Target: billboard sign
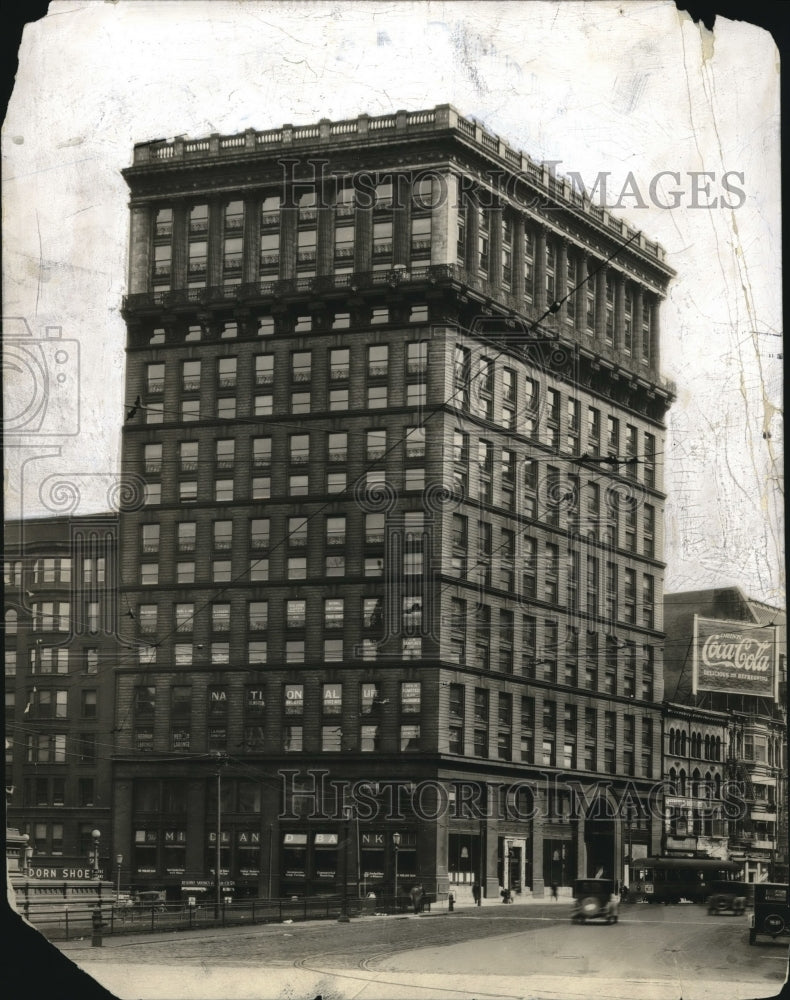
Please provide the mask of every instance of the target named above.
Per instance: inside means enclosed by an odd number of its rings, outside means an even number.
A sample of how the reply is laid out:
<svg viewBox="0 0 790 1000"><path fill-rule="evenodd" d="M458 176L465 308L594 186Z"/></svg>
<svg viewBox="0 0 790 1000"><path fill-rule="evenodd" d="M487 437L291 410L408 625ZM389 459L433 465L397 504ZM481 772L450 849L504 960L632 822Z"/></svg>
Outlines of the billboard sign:
<svg viewBox="0 0 790 1000"><path fill-rule="evenodd" d="M776 699L776 643L775 628L744 622L731 622L694 616L693 694L699 691L730 693Z"/></svg>

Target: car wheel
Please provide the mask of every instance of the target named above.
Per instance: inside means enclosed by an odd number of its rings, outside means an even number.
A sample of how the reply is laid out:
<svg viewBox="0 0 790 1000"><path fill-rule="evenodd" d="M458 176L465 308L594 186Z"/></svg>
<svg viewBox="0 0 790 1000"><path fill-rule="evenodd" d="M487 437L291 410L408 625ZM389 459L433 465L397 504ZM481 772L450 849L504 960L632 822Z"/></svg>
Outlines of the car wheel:
<svg viewBox="0 0 790 1000"><path fill-rule="evenodd" d="M782 933L785 928L785 923L783 918L778 914L773 913L768 915L764 918L763 925L765 932L775 937Z"/></svg>

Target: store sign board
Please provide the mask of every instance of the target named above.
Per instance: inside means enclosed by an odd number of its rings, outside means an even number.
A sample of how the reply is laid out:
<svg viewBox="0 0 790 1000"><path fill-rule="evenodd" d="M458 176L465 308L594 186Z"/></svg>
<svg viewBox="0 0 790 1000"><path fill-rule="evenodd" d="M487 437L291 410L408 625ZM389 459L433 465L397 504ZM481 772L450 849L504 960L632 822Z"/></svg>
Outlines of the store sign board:
<svg viewBox="0 0 790 1000"><path fill-rule="evenodd" d="M65 866L61 864L55 865L44 865L37 863L23 869L24 873L28 878L40 880L57 880L96 881L105 878L103 869L95 870L88 865Z"/></svg>
<svg viewBox="0 0 790 1000"><path fill-rule="evenodd" d="M771 626L760 626L753 623L709 619L694 615L693 663L693 693L700 691L718 692L777 699L776 678L776 629Z"/></svg>

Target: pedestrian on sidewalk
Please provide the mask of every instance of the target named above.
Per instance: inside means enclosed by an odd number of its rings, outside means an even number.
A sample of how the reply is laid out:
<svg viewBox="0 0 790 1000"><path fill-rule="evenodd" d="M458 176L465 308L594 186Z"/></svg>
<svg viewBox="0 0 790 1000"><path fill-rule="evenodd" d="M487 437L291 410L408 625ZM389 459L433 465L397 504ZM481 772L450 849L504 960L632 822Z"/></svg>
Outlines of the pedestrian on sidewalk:
<svg viewBox="0 0 790 1000"><path fill-rule="evenodd" d="M481 898L482 894L481 887L477 879L475 879L472 886L472 893L474 902L476 906L481 906Z"/></svg>
<svg viewBox="0 0 790 1000"><path fill-rule="evenodd" d="M551 891L551 896L553 901L558 901L558 887L556 883L552 882L550 887Z"/></svg>

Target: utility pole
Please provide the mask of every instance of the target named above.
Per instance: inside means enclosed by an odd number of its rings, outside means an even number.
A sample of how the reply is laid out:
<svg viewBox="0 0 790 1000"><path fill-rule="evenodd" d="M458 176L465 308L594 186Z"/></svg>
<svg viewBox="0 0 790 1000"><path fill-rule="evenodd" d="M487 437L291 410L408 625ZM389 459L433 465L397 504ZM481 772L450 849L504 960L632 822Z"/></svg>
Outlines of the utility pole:
<svg viewBox="0 0 790 1000"><path fill-rule="evenodd" d="M351 806L343 806L343 814L341 842L338 846L338 860L340 871L341 905L341 912L337 922L349 923L347 890L348 874L348 851L351 811Z"/></svg>
<svg viewBox="0 0 790 1000"><path fill-rule="evenodd" d="M218 919L221 905L221 834L222 830L221 821L221 768L227 762L224 754L218 751L216 755L217 761L216 816L216 839L215 870L215 919Z"/></svg>

